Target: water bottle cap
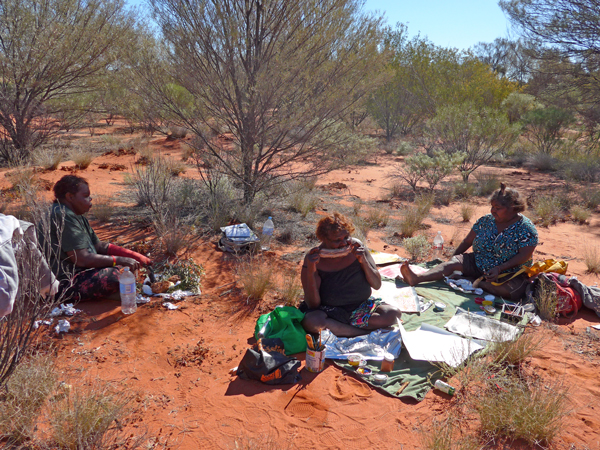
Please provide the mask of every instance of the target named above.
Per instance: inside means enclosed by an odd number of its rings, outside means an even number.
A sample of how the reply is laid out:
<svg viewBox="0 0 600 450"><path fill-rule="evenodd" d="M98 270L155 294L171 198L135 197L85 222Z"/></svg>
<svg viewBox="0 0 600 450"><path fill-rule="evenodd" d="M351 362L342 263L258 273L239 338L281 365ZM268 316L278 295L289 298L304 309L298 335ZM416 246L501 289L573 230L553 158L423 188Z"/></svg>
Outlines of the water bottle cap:
<svg viewBox="0 0 600 450"><path fill-rule="evenodd" d="M443 232L439 231L436 233L440 234Z"/></svg>
<svg viewBox="0 0 600 450"><path fill-rule="evenodd" d="M268 220L272 220L272 217L270 216L269 215Z"/></svg>
<svg viewBox="0 0 600 450"><path fill-rule="evenodd" d="M130 270L129 267L124 267L124 271L129 271Z"/></svg>

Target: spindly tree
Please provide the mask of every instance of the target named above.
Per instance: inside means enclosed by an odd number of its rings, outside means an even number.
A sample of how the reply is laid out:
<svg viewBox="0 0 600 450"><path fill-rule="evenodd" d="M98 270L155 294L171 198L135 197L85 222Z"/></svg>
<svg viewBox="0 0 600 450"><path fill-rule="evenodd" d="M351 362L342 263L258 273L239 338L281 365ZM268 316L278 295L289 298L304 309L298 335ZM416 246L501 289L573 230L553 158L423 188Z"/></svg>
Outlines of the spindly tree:
<svg viewBox="0 0 600 450"><path fill-rule="evenodd" d="M3 0L0 4L0 118L1 134L0 159L6 162L17 161L27 157L30 150L46 138L51 131L54 119L61 110L61 98L94 89L91 78L113 62L126 42L130 40L133 21L125 9L123 0Z"/></svg>
<svg viewBox="0 0 600 450"><path fill-rule="evenodd" d="M380 35L380 19L361 13L362 0L151 0L155 20L159 25L165 45L158 64L154 60L137 68L148 90L144 94L152 97L169 116L197 136L193 141L197 153L213 166L217 165L242 185L245 203L250 203L258 192L285 179L297 178L330 170L334 159L344 160L345 145L350 138L346 127L339 126L342 117L365 96L371 87L366 81L377 76L380 69L378 46ZM193 99L193 104L182 103L172 88L173 84L184 88ZM234 140L226 144L217 136L224 133Z"/></svg>

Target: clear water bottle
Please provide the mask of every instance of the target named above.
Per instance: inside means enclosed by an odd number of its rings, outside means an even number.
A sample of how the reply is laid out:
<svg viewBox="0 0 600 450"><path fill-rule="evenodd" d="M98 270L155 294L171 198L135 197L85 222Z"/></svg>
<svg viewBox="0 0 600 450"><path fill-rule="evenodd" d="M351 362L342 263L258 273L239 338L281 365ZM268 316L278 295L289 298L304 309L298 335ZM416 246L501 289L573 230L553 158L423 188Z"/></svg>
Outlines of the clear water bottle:
<svg viewBox="0 0 600 450"><path fill-rule="evenodd" d="M441 231L438 231L433 241L433 254L434 258L439 259L441 259L443 255L443 250L444 240L442 236Z"/></svg>
<svg viewBox="0 0 600 450"><path fill-rule="evenodd" d="M134 274L130 271L129 267L125 267L123 273L119 276L121 307L123 314L131 314L135 312L137 308L136 299L136 280Z"/></svg>
<svg viewBox="0 0 600 450"><path fill-rule="evenodd" d="M261 242L262 246L262 250L270 250L270 242L272 238L274 229L274 224L270 215L263 225L262 230Z"/></svg>

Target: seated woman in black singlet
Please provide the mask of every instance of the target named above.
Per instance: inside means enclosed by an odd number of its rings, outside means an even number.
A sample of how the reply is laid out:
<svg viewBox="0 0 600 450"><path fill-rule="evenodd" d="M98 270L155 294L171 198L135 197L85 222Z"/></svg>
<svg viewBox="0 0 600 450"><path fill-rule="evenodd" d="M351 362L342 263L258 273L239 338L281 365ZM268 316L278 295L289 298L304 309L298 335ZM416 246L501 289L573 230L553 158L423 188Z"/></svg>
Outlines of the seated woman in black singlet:
<svg viewBox="0 0 600 450"><path fill-rule="evenodd" d="M381 288L381 277L372 256L359 240L351 238L350 234L354 232L354 227L349 219L337 212L330 216L323 217L318 223L315 236L322 242L320 246L311 249L305 257L301 273L301 278L306 300L299 306L300 310L306 313L302 323L307 332L314 333L326 328L339 337L351 337L366 334L373 330L389 326L397 322L401 315L400 311L392 305L382 304L381 299L371 297L372 290Z"/></svg>

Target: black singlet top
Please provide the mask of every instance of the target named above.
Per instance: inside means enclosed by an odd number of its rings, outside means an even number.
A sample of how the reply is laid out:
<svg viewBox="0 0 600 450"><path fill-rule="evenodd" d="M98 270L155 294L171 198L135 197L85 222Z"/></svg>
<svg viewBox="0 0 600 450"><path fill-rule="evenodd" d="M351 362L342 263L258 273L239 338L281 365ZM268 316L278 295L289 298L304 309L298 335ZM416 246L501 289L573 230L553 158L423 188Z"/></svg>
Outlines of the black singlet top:
<svg viewBox="0 0 600 450"><path fill-rule="evenodd" d="M342 307L350 309L354 309L370 297L372 291L365 274L358 260L356 260L346 268L333 272L328 272L317 269L321 280L319 292L321 301L321 305Z"/></svg>

